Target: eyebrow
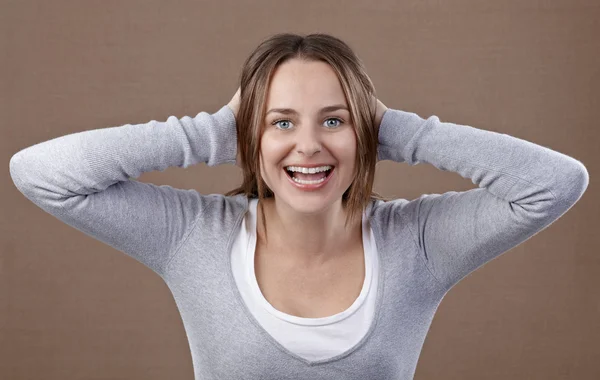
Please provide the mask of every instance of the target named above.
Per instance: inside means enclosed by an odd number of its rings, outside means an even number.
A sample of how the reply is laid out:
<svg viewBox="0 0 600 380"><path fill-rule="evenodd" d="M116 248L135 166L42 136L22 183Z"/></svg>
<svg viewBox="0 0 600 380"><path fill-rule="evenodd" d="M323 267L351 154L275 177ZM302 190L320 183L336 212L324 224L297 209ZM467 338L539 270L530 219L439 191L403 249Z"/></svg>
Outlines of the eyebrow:
<svg viewBox="0 0 600 380"><path fill-rule="evenodd" d="M274 108L270 110L265 114L267 115L273 112L284 114L296 115L300 114L295 110L290 108ZM344 110L349 111L347 107L345 105L341 104L335 104L337 105L333 105L322 108L319 112L319 113L323 113L330 112L341 109Z"/></svg>

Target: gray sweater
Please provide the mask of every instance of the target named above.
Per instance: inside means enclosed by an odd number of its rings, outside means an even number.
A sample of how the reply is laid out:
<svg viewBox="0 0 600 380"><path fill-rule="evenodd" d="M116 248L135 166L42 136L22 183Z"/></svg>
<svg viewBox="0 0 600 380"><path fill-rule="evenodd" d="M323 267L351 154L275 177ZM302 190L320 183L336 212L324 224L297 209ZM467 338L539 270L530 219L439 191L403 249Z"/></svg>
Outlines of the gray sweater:
<svg viewBox="0 0 600 380"><path fill-rule="evenodd" d="M455 172L479 186L468 191L425 194L413 200L372 201L367 209L381 261L376 314L366 336L349 351L328 360L308 361L285 349L260 326L244 304L231 272L230 249L249 203L245 196L228 197L134 181L141 173L176 167L186 168L203 162L210 166L236 162L236 121L230 107L224 106L213 115L202 111L194 117L168 117L165 122L152 121L73 133L30 146L16 153L10 160L10 174L18 190L33 203L70 226L138 260L159 275L170 288L187 332L196 379L413 379L422 346L437 307L450 288L473 271L540 232L568 211L582 197L590 178L582 162L558 152L512 136L441 121L435 116L424 119L413 113L389 109L384 114L379 133L378 159L410 164L428 163L441 170Z"/></svg>

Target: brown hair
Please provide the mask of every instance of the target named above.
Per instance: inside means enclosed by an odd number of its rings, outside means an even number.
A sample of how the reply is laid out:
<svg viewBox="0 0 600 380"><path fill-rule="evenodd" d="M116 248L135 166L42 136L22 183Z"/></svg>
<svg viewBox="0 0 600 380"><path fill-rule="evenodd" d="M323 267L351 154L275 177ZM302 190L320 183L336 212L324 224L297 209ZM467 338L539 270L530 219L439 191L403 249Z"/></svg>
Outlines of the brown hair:
<svg viewBox="0 0 600 380"><path fill-rule="evenodd" d="M263 131L266 108L267 93L272 75L279 64L296 57L307 61L322 61L328 63L336 73L339 79L348 103L352 123L357 137L356 164L354 181L342 196L342 206L348 210L346 224L362 216L362 212L371 200L386 200L382 196L372 191L377 158L378 132L374 124L375 106L371 99L375 94L375 89L363 66L362 62L346 43L335 37L325 34L310 34L305 36L288 33L280 33L263 40L247 59L243 65L240 81L240 104L236 120L237 144L243 175L243 182L241 186L226 193L226 196L241 194L251 197L258 197L262 212L262 222L266 235L266 223L263 205L260 200L274 196L260 175L259 160L261 135Z"/></svg>

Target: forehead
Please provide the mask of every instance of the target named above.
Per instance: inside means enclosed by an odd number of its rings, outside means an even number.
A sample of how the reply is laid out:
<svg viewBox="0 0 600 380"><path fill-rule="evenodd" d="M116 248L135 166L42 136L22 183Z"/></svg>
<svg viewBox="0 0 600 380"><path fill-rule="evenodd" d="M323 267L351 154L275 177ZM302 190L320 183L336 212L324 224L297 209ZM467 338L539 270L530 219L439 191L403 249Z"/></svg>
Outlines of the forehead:
<svg viewBox="0 0 600 380"><path fill-rule="evenodd" d="M341 84L334 70L328 63L320 61L305 61L298 59L292 59L278 66L272 76L267 95L267 109L274 108L293 108L301 112L311 112L315 109L332 104L347 104Z"/></svg>

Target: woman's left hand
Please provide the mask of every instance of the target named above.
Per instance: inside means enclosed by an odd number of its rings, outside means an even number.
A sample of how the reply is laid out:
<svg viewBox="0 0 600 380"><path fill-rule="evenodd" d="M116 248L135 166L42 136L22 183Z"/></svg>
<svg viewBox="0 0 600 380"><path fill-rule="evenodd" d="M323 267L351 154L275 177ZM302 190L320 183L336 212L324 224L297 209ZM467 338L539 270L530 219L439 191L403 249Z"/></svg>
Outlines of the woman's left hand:
<svg viewBox="0 0 600 380"><path fill-rule="evenodd" d="M376 102L375 126L378 130L379 129L384 112L388 109L381 101L373 96L372 100Z"/></svg>

